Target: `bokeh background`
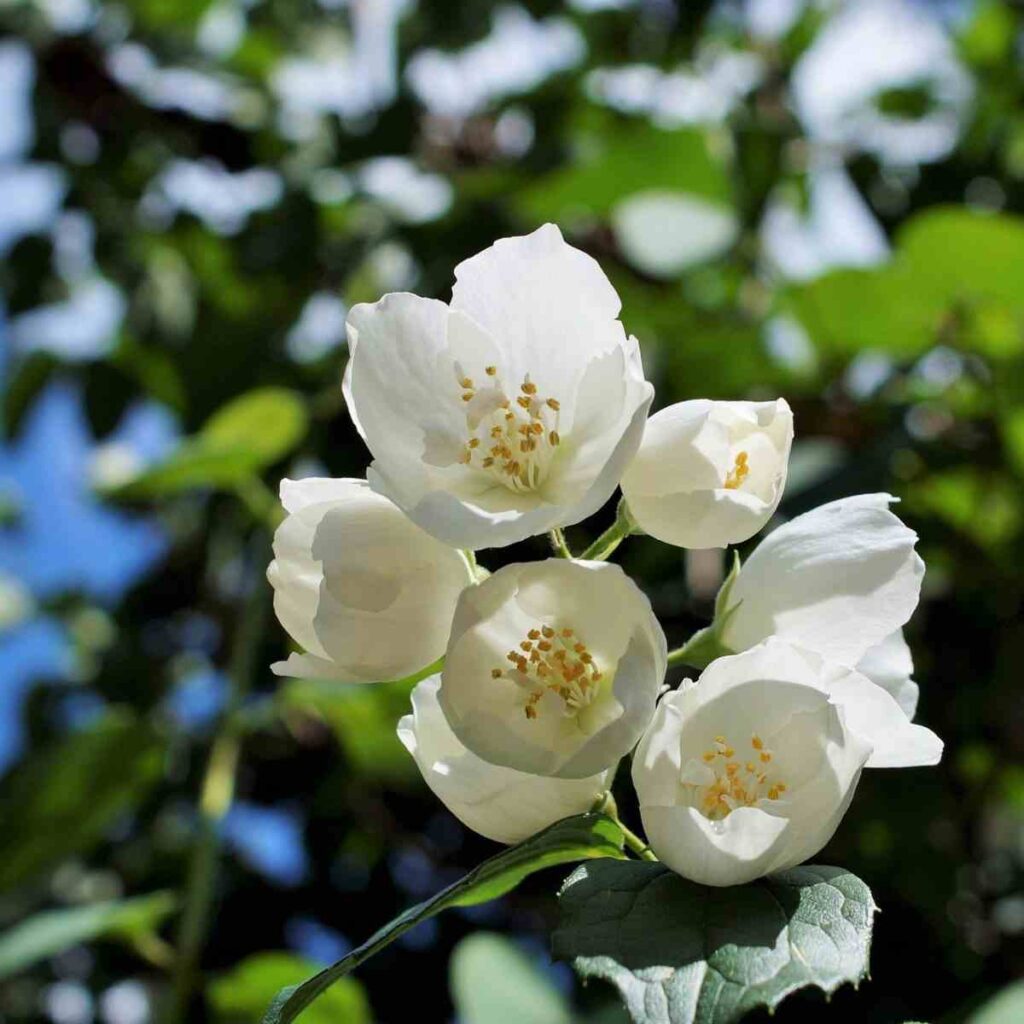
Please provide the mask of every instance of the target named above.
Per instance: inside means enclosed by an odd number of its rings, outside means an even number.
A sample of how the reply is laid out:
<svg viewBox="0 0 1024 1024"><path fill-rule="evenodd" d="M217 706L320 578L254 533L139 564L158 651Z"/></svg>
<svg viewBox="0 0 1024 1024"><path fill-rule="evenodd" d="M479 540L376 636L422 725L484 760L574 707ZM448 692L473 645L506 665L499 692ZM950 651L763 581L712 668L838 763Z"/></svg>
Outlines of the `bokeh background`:
<svg viewBox="0 0 1024 1024"><path fill-rule="evenodd" d="M430 894L498 847L466 832L428 793L393 732L409 690L277 682L266 667L287 650L264 581L276 485L282 475L362 475L367 459L340 396L346 308L398 289L447 299L455 264L495 240L550 220L600 261L622 295L624 324L640 338L659 406L691 397L790 399L799 429L783 517L846 494L885 489L900 497L928 565L923 603L909 629L921 690L920 718L947 740L939 768L867 775L838 835L818 860L849 866L871 884L879 906L871 981L826 1003L814 993L791 998L777 1015L781 1022L1024 1021L1024 1004L975 1009L1024 972L1024 220L1024 17L1011 2L888 0L518 0L0 0L0 808L0 1021L62 1024L255 1021L276 988L341 955L400 909ZM433 919L373 960L309 1014L309 1022L404 1021L549 1024L622 1020L605 986L582 988L546 953L560 875L548 871L498 903ZM621 550L624 563L647 590L672 642L706 621L723 562L634 538ZM213 894L210 919L181 923L182 893L200 886ZM541 539L484 557L487 565L546 554ZM568 536L580 546L611 520L612 508ZM183 929L197 970L173 971Z"/></svg>

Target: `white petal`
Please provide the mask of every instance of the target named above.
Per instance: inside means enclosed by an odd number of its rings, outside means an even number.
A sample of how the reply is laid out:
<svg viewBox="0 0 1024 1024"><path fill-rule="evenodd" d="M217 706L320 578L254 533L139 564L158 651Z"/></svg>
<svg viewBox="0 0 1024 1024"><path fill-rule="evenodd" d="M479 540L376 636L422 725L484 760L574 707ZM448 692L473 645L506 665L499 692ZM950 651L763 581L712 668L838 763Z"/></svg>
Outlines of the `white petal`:
<svg viewBox="0 0 1024 1024"><path fill-rule="evenodd" d="M332 661L319 658L308 654L292 652L285 661L276 662L271 664L271 671L277 676L305 679L322 679L345 683L350 682L363 682L367 680L360 680L344 676L339 666ZM368 680L372 682L379 680Z"/></svg>
<svg viewBox="0 0 1024 1024"><path fill-rule="evenodd" d="M788 823L785 818L768 814L756 807L739 807L721 821L713 822L693 808L684 806L641 806L641 815L648 842L662 861L679 874L701 884L716 886L738 885L768 873L787 839Z"/></svg>
<svg viewBox="0 0 1024 1024"><path fill-rule="evenodd" d="M468 828L504 844L519 842L557 820L588 811L606 789L610 780L607 771L584 779L559 779L527 774L488 763L465 748L451 730L438 703L439 676L433 676L418 684L412 695L414 713L401 719L397 728L400 739L416 760L425 780L435 794Z"/></svg>
<svg viewBox="0 0 1024 1024"><path fill-rule="evenodd" d="M558 505L540 501L527 511L508 508L502 511L490 511L453 493L441 490L431 490L405 509L410 519L440 541L454 547L476 550L506 546L545 532L565 522L566 510ZM366 475L372 487L384 494L394 494L397 490L389 484L390 477L383 476L382 463L374 462Z"/></svg>
<svg viewBox="0 0 1024 1024"><path fill-rule="evenodd" d="M721 639L732 650L745 650L770 636L777 635L846 665L856 664L866 651L905 623L917 605L924 565L913 549L917 536L889 511L890 495L876 494L844 499L824 505L795 519L771 533L758 546L742 568L730 594L730 605L736 609L727 621Z"/></svg>
<svg viewBox="0 0 1024 1024"><path fill-rule="evenodd" d="M886 690L897 702L910 720L915 717L919 694L918 684L912 679L913 663L911 651L904 638L902 630L897 630L866 652L856 666L858 671Z"/></svg>
<svg viewBox="0 0 1024 1024"><path fill-rule="evenodd" d="M841 708L847 727L872 745L872 753L866 764L868 768L909 767L937 764L942 757L943 743L933 731L912 723L890 694L856 671L838 667L828 684L834 703Z"/></svg>
<svg viewBox="0 0 1024 1024"><path fill-rule="evenodd" d="M510 360L506 368L520 379L525 372L550 392L577 381L592 357L623 344L626 338L617 319L622 303L599 265L590 256L565 243L557 227L549 224L526 236L502 239L456 267L451 308L467 313L500 343Z"/></svg>
<svg viewBox="0 0 1024 1024"><path fill-rule="evenodd" d="M357 499L368 491L368 484L364 479L354 478L330 478L310 477L296 480L285 478L281 480L279 490L281 503L287 513L297 513L310 506L324 503Z"/></svg>
<svg viewBox="0 0 1024 1024"><path fill-rule="evenodd" d="M404 293L389 294L373 305L361 304L351 308L348 318L350 357L343 386L349 411L375 459L385 462L394 492L389 494L401 507L416 500L432 486L432 474L424 459L428 432L435 441L447 437L456 448L465 442L465 417L459 406L456 368L447 348L449 309L444 303Z"/></svg>

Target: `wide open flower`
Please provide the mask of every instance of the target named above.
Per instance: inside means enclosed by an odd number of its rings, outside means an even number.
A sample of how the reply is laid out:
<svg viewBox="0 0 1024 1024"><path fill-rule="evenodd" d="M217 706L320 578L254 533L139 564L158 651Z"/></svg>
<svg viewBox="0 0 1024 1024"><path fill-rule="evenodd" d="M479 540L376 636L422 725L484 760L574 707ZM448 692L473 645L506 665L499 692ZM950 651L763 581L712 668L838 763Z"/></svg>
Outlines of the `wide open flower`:
<svg viewBox="0 0 1024 1024"><path fill-rule="evenodd" d="M581 779L563 779L528 774L488 763L469 751L457 738L448 724L438 702L440 676L432 676L420 682L412 692L413 714L404 716L398 723L398 737L415 759L424 779L434 793L467 827L495 841L511 844L527 838L555 821L589 810L609 786L611 770Z"/></svg>
<svg viewBox="0 0 1024 1024"><path fill-rule="evenodd" d="M456 267L451 305L409 294L389 294L374 305L355 305L348 317L350 356L343 386L351 416L375 458L367 476L374 489L389 497L423 528L452 546L475 549L504 546L557 526L571 525L594 513L610 497L639 442L654 389L644 379L636 338L628 338L617 318L621 301L594 259L566 244L557 228L549 224L528 236L504 239Z"/></svg>
<svg viewBox="0 0 1024 1024"><path fill-rule="evenodd" d="M666 640L645 596L616 564L551 560L506 566L459 598L447 651L439 698L447 720L462 743L485 761L534 774L580 779L612 767L635 744L650 720L666 668Z"/></svg>
<svg viewBox="0 0 1024 1024"><path fill-rule="evenodd" d="M281 482L281 498L288 515L275 534L268 578L274 589L274 609L282 625L305 650L271 666L277 675L369 682L405 677L434 662L444 651L453 612L459 593L471 582L468 565L460 553L442 544L411 523L391 502L372 491L362 479L318 479Z"/></svg>
<svg viewBox="0 0 1024 1024"><path fill-rule="evenodd" d="M930 730L911 724L893 698L858 672L821 659L818 655L774 638L745 653L716 659L695 684L688 682L662 700L633 760L633 776L647 838L659 858L684 877L715 886L738 884L796 865L817 853L830 839L848 806L863 767L903 767L938 763L943 744Z"/></svg>
<svg viewBox="0 0 1024 1024"><path fill-rule="evenodd" d="M743 651L771 636L781 637L842 664L855 667L870 650L885 641L908 621L918 602L925 565L914 550L917 536L888 509L895 499L886 494L866 494L834 501L793 519L764 538L731 582L717 628L721 644L730 651Z"/></svg>
<svg viewBox="0 0 1024 1024"><path fill-rule="evenodd" d="M622 486L632 517L645 532L664 542L687 548L715 548L743 542L763 527L774 512L783 494L793 433L793 414L783 398L772 402L725 402L700 399L679 403L663 409L648 420L639 451L622 478Z"/></svg>

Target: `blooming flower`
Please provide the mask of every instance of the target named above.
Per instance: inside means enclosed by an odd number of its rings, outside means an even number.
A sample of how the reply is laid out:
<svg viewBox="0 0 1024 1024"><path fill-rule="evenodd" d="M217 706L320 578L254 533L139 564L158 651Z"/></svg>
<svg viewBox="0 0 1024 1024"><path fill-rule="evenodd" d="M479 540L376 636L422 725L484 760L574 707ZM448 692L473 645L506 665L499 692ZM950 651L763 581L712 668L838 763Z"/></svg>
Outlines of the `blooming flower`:
<svg viewBox="0 0 1024 1024"><path fill-rule="evenodd" d="M695 684L689 682L663 699L633 760L633 776L647 838L660 859L686 878L708 885L733 885L797 865L819 851L832 836L848 806L863 767L905 767L938 763L943 744L931 731L911 723L892 697L861 674L778 639L771 639L747 652L714 660Z"/></svg>
<svg viewBox="0 0 1024 1024"><path fill-rule="evenodd" d="M294 653L271 668L280 675L368 682L404 677L435 661L443 652L458 594L470 581L468 565L461 554L434 539L410 522L390 501L374 493L362 479L282 480L280 496L288 515L274 535L274 558L267 571L273 588L275 612L284 627L307 653Z"/></svg>
<svg viewBox="0 0 1024 1024"><path fill-rule="evenodd" d="M888 509L895 499L886 494L870 494L836 500L795 518L763 539L731 583L719 630L720 642L730 651L742 651L775 634L844 665L855 666L878 644L889 641L889 674L896 643L888 638L908 621L917 604L925 565L914 550L917 536ZM882 662L870 658L865 667L870 671Z"/></svg>
<svg viewBox="0 0 1024 1024"><path fill-rule="evenodd" d="M593 259L565 243L557 228L549 224L528 236L504 239L456 267L451 305L399 292L351 309L348 319L350 354L344 388L350 414L374 456L367 478L374 489L389 497L422 528L452 546L474 549L503 546L555 527L576 523L596 511L610 497L639 443L654 389L644 380L637 339L627 337L617 318L621 301Z"/></svg>
<svg viewBox="0 0 1024 1024"><path fill-rule="evenodd" d="M634 519L644 531L662 541L686 548L713 548L743 542L763 527L776 509L784 489L793 434L793 415L785 399L768 402L721 402L700 399L669 406L649 419L639 451L622 478L622 488Z"/></svg>
<svg viewBox="0 0 1024 1024"><path fill-rule="evenodd" d="M488 763L471 752L458 740L445 718L438 700L440 676L435 675L420 682L412 692L413 714L404 716L398 723L398 737L415 759L426 782L435 794L467 827L495 841L511 844L524 839L557 820L587 811L608 787L611 770L581 779L562 779L530 774Z"/></svg>
<svg viewBox="0 0 1024 1024"><path fill-rule="evenodd" d="M666 668L666 640L645 596L617 565L550 559L538 563L508 565L460 596L448 645L439 697L446 719L461 742L486 762L535 774L579 780L609 768L636 743L651 717Z"/></svg>

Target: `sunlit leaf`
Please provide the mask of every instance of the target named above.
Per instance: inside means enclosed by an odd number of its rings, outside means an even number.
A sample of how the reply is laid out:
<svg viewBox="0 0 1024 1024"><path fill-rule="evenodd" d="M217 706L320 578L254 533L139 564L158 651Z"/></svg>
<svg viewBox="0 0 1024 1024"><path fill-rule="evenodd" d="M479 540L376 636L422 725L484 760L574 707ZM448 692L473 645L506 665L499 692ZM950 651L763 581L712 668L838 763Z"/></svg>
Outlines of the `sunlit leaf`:
<svg viewBox="0 0 1024 1024"><path fill-rule="evenodd" d="M965 1024L1017 1024L1024 1019L1024 981L1016 981L986 1001L966 1018Z"/></svg>
<svg viewBox="0 0 1024 1024"><path fill-rule="evenodd" d="M195 436L187 440L165 461L149 469L117 490L118 496L130 498L160 497L194 488L227 487L239 484L290 453L304 437L308 428L308 414L301 398L294 392L279 388L265 388L249 392L230 402L213 415Z"/></svg>
<svg viewBox="0 0 1024 1024"><path fill-rule="evenodd" d="M219 976L207 987L207 995L218 1024L252 1024L281 988L299 983L316 969L316 965L302 957L284 952L265 952L248 957L228 972ZM354 978L342 978L323 994L322 998L302 1015L302 1024L370 1024L373 1018L362 986Z"/></svg>
<svg viewBox="0 0 1024 1024"><path fill-rule="evenodd" d="M489 933L476 933L462 940L453 952L450 964L450 987L458 1018L465 1024L519 1024L525 1020L533 1024L570 1024L572 1016L565 1001L557 989L514 943L500 935Z"/></svg>

